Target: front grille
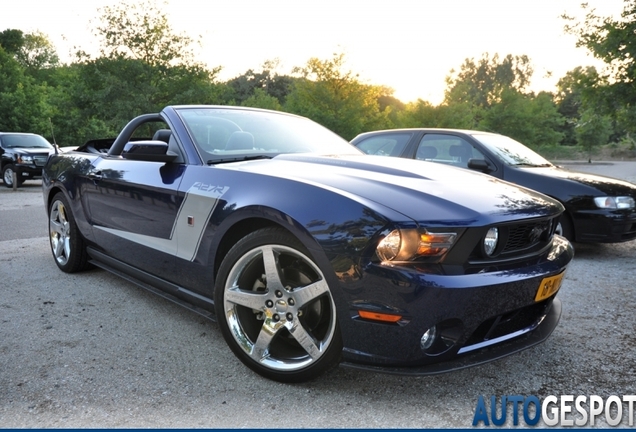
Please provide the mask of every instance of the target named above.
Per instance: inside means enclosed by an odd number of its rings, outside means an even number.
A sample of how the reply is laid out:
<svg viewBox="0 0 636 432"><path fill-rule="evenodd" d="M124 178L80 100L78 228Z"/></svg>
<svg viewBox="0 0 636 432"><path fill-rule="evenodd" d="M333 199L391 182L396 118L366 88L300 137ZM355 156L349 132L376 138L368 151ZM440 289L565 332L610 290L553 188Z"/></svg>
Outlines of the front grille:
<svg viewBox="0 0 636 432"><path fill-rule="evenodd" d="M550 220L544 220L535 222L516 225L507 227L507 240L501 252L503 254L529 249L541 242L548 240L552 234L552 225Z"/></svg>
<svg viewBox="0 0 636 432"><path fill-rule="evenodd" d="M37 155L33 157L34 162L36 166L44 166L48 158L48 156L42 155Z"/></svg>
<svg viewBox="0 0 636 432"><path fill-rule="evenodd" d="M505 314L490 318L482 323L469 338L464 345L463 351L471 350L469 347L482 345L490 341L520 332L526 329L533 329L547 313L552 303L553 297L543 301Z"/></svg>
<svg viewBox="0 0 636 432"><path fill-rule="evenodd" d="M549 245L557 226L558 216L556 217L527 220L493 226L499 230L499 242L494 252L490 255L486 254L484 247L484 238L489 227L483 227L474 238L476 243L468 259L469 267L475 268L508 262L519 259L526 259L546 249Z"/></svg>

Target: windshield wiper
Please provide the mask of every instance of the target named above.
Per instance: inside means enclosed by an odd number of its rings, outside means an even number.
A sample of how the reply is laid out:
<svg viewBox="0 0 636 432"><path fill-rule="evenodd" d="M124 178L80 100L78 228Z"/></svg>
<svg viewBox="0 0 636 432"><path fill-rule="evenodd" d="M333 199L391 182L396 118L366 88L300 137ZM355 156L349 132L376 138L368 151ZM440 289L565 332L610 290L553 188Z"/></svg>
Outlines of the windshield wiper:
<svg viewBox="0 0 636 432"><path fill-rule="evenodd" d="M263 159L270 159L274 156L264 155L246 155L244 156L238 156L230 158L226 158L212 159L207 161L207 165L213 165L217 164L234 162L243 161Z"/></svg>

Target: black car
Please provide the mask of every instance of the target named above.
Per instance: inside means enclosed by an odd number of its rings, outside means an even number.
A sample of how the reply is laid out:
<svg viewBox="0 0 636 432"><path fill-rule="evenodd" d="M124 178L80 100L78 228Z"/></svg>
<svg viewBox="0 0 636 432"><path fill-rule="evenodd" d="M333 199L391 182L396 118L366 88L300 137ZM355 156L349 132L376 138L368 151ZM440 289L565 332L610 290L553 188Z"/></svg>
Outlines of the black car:
<svg viewBox="0 0 636 432"><path fill-rule="evenodd" d="M432 163L424 176L419 161L366 156L338 136L308 119L278 112L235 107L169 106L160 113L144 114L132 120L114 140L96 139L73 151L52 155L44 168L43 195L47 211L53 257L61 271L76 272L94 264L218 322L226 342L243 363L264 376L281 381L304 381L339 363L351 367L405 374L439 373L493 360L540 343L548 337L559 321L561 308L557 293L574 252L568 240L554 234L563 206L547 196L480 174ZM464 184L478 185L478 192L466 188Z"/></svg>
<svg viewBox="0 0 636 432"><path fill-rule="evenodd" d="M16 186L20 186L25 180L41 178L42 174L42 169L49 155L54 151L54 147L43 137L39 135L30 133L14 133L0 132L0 146L1 168L2 176L5 186L9 188L13 188L13 176L16 175L17 182Z"/></svg>
<svg viewBox="0 0 636 432"><path fill-rule="evenodd" d="M557 231L573 242L622 242L636 239L636 185L617 179L573 171L554 165L524 145L506 136L480 131L418 128L376 131L360 134L350 142L366 154L400 157L434 162L478 171L540 192L560 201L566 207Z"/></svg>

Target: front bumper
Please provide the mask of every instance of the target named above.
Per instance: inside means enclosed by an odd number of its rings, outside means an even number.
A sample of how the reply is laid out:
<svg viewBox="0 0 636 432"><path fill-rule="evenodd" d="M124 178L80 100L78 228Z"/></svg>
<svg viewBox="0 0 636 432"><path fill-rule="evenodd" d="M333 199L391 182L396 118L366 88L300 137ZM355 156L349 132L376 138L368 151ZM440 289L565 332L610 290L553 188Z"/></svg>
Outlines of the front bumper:
<svg viewBox="0 0 636 432"><path fill-rule="evenodd" d="M597 209L595 210L581 210L573 214L576 241L581 242L590 242L609 243L630 241L636 238L636 210L609 210Z"/></svg>
<svg viewBox="0 0 636 432"><path fill-rule="evenodd" d="M400 375L434 375L453 371L475 366L497 360L539 344L545 341L552 333L559 321L562 309L561 302L557 297L552 302L548 311L537 327L523 335L465 354L443 362L426 364L417 366L401 367L381 366L343 361L340 366L370 371Z"/></svg>
<svg viewBox="0 0 636 432"><path fill-rule="evenodd" d="M22 164L16 164L15 167L16 175L21 179L28 179L41 178L42 176L43 167L41 166L30 165Z"/></svg>
<svg viewBox="0 0 636 432"><path fill-rule="evenodd" d="M540 343L548 337L559 321L562 306L553 294L540 302L535 301L539 287L546 278L562 274L573 257L573 247L563 238L556 235L551 250L537 259L533 265L525 265L518 268L467 275L448 275L426 274L410 269L373 265L367 268L359 283L349 285L349 320L341 320L344 345L343 362L345 366L404 374L434 374L462 368L494 360ZM398 314L404 318L395 323L383 323L362 319L357 312L362 309ZM437 339L431 349L421 348L422 335L434 325L437 330Z"/></svg>

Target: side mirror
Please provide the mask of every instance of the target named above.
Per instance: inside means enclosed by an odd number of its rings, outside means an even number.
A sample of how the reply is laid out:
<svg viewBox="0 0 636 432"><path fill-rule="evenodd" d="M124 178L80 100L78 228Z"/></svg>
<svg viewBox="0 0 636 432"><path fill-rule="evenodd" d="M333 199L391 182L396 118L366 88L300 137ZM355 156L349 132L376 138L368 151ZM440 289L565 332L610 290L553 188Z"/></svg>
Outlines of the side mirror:
<svg viewBox="0 0 636 432"><path fill-rule="evenodd" d="M126 143L122 152L121 155L124 159L145 161L162 162L173 162L178 156L178 155L168 150L168 144L162 141L150 140L144 140L142 141L134 141Z"/></svg>
<svg viewBox="0 0 636 432"><path fill-rule="evenodd" d="M484 159L476 159L472 158L468 160L467 165L468 168L474 170L479 171L484 173L488 173L492 171L490 163Z"/></svg>

